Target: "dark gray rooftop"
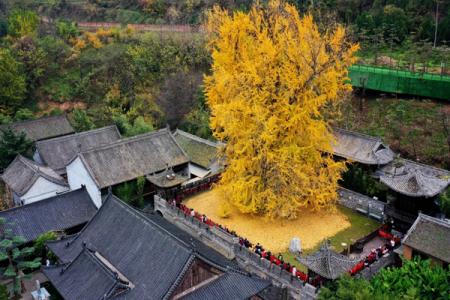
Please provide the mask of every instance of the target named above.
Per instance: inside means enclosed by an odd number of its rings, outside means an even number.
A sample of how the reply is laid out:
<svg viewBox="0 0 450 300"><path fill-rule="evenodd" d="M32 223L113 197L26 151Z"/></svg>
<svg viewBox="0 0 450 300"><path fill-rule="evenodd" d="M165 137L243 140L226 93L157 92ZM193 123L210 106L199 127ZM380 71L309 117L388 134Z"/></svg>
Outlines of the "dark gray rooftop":
<svg viewBox="0 0 450 300"><path fill-rule="evenodd" d="M329 242L325 242L318 251L308 256L302 257L297 258L299 262L307 267L308 269L325 278L334 280L350 270L359 260L353 260L345 256L334 251L330 247Z"/></svg>
<svg viewBox="0 0 450 300"><path fill-rule="evenodd" d="M208 169L213 162L217 160L218 151L221 143L217 142L213 142L188 133L178 129L174 132L174 136L178 143L181 147L187 154L192 162L206 169Z"/></svg>
<svg viewBox="0 0 450 300"><path fill-rule="evenodd" d="M170 297L180 282L184 273L195 259L199 259L223 272L227 272L236 269L236 265L215 251L198 241L157 215L146 215L132 208L113 196L108 196L104 203L98 212L79 234L66 240L48 243L49 248L57 255L61 262L67 264L75 260L84 247L101 254L108 262L109 268L113 268L127 279L133 287L115 298L132 299L161 299ZM56 276L64 277L57 280L50 278L58 290L72 290L72 277L76 277L88 279L92 271L80 268L78 272L68 274L64 273ZM243 276L256 284L261 284L249 277ZM65 299L77 299L74 295ZM82 282L77 288L84 289ZM93 299L88 294L85 299ZM108 291L104 288L104 294Z"/></svg>
<svg viewBox="0 0 450 300"><path fill-rule="evenodd" d="M51 267L43 269L44 273L52 282L57 289L60 295L65 299L102 299L106 295L113 292L116 286L120 284L114 273L104 266L90 251L86 249L77 256L74 261L63 269L59 267ZM71 278L71 284L66 284L63 282L67 277ZM60 276L63 271L64 276ZM83 274L83 276L78 275Z"/></svg>
<svg viewBox="0 0 450 300"><path fill-rule="evenodd" d="M13 224L9 225L14 235L19 235L24 237L28 241L32 241L42 234L51 231L58 231L68 229L85 223L91 219L95 214L97 210L85 188L63 193L56 196L22 206L0 212L0 217L5 218L7 222Z"/></svg>
<svg viewBox="0 0 450 300"><path fill-rule="evenodd" d="M1 177L4 182L17 194L21 196L27 193L28 191L40 177L44 178L49 181L62 186L68 186L65 180L59 175L50 168L39 164L20 155L18 155L10 165L6 169Z"/></svg>
<svg viewBox="0 0 450 300"><path fill-rule="evenodd" d="M27 138L33 141L37 141L69 134L74 133L74 130L70 124L68 120L66 115L60 115L58 116L53 116L45 117L34 120L22 121L0 126L0 130L9 128L15 132L18 133L24 132L26 134Z"/></svg>
<svg viewBox="0 0 450 300"><path fill-rule="evenodd" d="M436 258L445 262L450 263L450 223L447 221L439 219L426 215L420 213L416 220L403 239L403 244L425 254Z"/></svg>
<svg viewBox="0 0 450 300"><path fill-rule="evenodd" d="M209 284L203 286L181 298L184 300L195 300L199 299L206 300L214 300L218 299L225 300L231 300L248 299L268 287L268 281L254 277L250 280L248 280L248 276L237 273L231 272L223 274Z"/></svg>
<svg viewBox="0 0 450 300"><path fill-rule="evenodd" d="M450 183L450 171L404 159L398 159L383 167L377 172L380 176L380 181L396 192L413 197L434 197L443 191Z"/></svg>
<svg viewBox="0 0 450 300"><path fill-rule="evenodd" d="M383 165L388 163L394 159L394 152L387 146L383 144L381 138L371 136L355 132L337 128L334 129L335 142L333 145L333 154L356 162L371 165Z"/></svg>
<svg viewBox="0 0 450 300"><path fill-rule="evenodd" d="M116 126L105 127L55 138L37 142L36 145L37 150L43 162L59 174L63 174L66 173L65 167L77 153L93 149L102 146L107 145L119 140L121 137L119 132Z"/></svg>
<svg viewBox="0 0 450 300"><path fill-rule="evenodd" d="M168 167L181 165L189 162L188 158L176 142L174 138L168 129L163 129L155 132L139 135L134 137L121 140L110 145L83 152L78 155L100 189L101 188L111 186L134 179L138 177L162 171Z"/></svg>

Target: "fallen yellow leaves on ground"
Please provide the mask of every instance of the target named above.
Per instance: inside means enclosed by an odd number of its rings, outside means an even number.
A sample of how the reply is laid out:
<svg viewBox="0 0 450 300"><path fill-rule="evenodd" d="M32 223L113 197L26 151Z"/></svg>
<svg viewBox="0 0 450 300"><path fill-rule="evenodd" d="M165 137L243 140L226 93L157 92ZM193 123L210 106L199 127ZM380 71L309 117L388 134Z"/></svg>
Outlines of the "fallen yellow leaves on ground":
<svg viewBox="0 0 450 300"><path fill-rule="evenodd" d="M322 211L316 212L308 210L302 211L297 220L279 220L271 221L259 216L247 215L240 213L236 210L232 210L232 212L228 218L223 218L219 217L218 210L221 199L219 195L214 189L189 198L184 204L200 213L204 214L213 221L227 227L231 230L236 231L238 235L248 238L251 242L256 243L258 242L267 249L275 253L286 251L289 245L290 240L294 237L300 237L303 249L308 249L313 248L316 244L329 237L333 236L340 231L347 228L351 225L346 216L337 210L333 212Z"/></svg>

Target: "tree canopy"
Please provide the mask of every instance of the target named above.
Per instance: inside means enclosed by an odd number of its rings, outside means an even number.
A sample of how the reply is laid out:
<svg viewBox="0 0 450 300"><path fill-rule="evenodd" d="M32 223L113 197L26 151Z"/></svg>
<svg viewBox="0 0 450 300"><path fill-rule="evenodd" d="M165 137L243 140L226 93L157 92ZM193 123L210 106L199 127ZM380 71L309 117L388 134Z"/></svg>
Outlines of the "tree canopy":
<svg viewBox="0 0 450 300"><path fill-rule="evenodd" d="M14 159L18 154L25 154L30 150L32 145L32 141L28 140L26 136L23 132L19 134L14 133L10 128L4 130L0 130L0 170L5 169Z"/></svg>
<svg viewBox="0 0 450 300"><path fill-rule="evenodd" d="M19 107L22 103L25 96L26 87L24 74L22 72L20 63L18 63L7 49L0 49L0 109L5 110Z"/></svg>
<svg viewBox="0 0 450 300"><path fill-rule="evenodd" d="M378 274L370 281L345 276L328 286L320 289L319 299L336 300L344 299L347 300L370 300L405 299L448 299L448 289L450 282L450 269L441 267L437 265L433 265L430 260L423 260L419 258L415 258L412 260L404 260L401 268L387 268L380 270Z"/></svg>
<svg viewBox="0 0 450 300"><path fill-rule="evenodd" d="M39 23L39 19L38 15L34 12L29 10L25 10L15 9L10 14L8 18L8 32L11 36L16 38L20 38L27 35L34 35L37 31Z"/></svg>
<svg viewBox="0 0 450 300"><path fill-rule="evenodd" d="M336 200L337 182L345 168L344 163L334 161L330 155L333 137L330 132L329 121L323 116L326 109L339 101L343 93L352 89L346 82L347 67L354 62L354 54L358 47L347 41L345 29L339 25L321 33L310 15L301 18L296 8L281 1L270 1L267 7L253 6L248 13L236 12L231 15L217 7L208 15L208 28L213 61L212 74L205 79L205 89L208 103L211 109L211 127L215 137L227 144L224 151L228 164L218 188L223 192L224 198L244 213L262 214L272 218L296 218L299 210L307 206L318 209L328 206Z"/></svg>

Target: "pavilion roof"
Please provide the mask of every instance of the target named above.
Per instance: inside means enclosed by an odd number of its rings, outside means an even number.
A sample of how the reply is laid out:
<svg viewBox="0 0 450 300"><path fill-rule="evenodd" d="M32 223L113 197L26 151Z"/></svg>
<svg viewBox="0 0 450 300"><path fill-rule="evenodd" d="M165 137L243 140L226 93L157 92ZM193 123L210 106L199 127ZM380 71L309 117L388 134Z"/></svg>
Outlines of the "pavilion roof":
<svg viewBox="0 0 450 300"><path fill-rule="evenodd" d="M12 124L1 125L0 130L4 130L8 128L12 130L16 133L24 132L26 134L27 138L33 141L37 141L55 137L69 134L74 133L74 130L70 124L68 120L66 115L61 115L57 116L53 116L45 117L37 119L11 123Z"/></svg>
<svg viewBox="0 0 450 300"><path fill-rule="evenodd" d="M334 129L335 142L333 145L333 154L357 162L370 165L383 165L388 163L393 160L395 154L389 147L382 142L381 138L375 137L352 131L345 130L338 128Z"/></svg>
<svg viewBox="0 0 450 300"><path fill-rule="evenodd" d="M396 192L413 197L434 197L443 191L450 183L450 171L446 170L404 159L399 159L381 168L378 172L380 176L380 181Z"/></svg>
<svg viewBox="0 0 450 300"><path fill-rule="evenodd" d="M420 213L416 220L403 239L402 243L418 251L444 261L450 264L450 222L436 218Z"/></svg>
<svg viewBox="0 0 450 300"><path fill-rule="evenodd" d="M349 271L359 260L354 260L347 257L334 251L330 247L329 242L325 242L318 251L308 256L302 257L302 256L297 258L299 262L307 267L308 269L325 278L333 280L338 278L343 274Z"/></svg>

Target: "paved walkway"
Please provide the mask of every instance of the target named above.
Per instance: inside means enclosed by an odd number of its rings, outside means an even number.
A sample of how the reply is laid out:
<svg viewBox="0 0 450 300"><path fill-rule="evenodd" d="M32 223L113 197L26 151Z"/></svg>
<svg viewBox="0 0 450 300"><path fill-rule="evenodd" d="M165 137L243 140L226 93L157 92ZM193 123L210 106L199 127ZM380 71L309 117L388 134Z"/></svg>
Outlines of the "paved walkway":
<svg viewBox="0 0 450 300"><path fill-rule="evenodd" d="M46 282L48 281L47 277L41 272L39 271L32 274L32 278L27 280L24 280L25 289L26 289L25 293L22 294L22 300L32 300L31 292L36 290L36 280L39 280L40 283Z"/></svg>
<svg viewBox="0 0 450 300"><path fill-rule="evenodd" d="M364 245L363 251L360 253L352 253L351 252L350 257L353 258L359 259L358 258L362 259L368 256L373 248L374 249L375 249L385 244L386 242L386 240L377 236L370 240L366 243Z"/></svg>

